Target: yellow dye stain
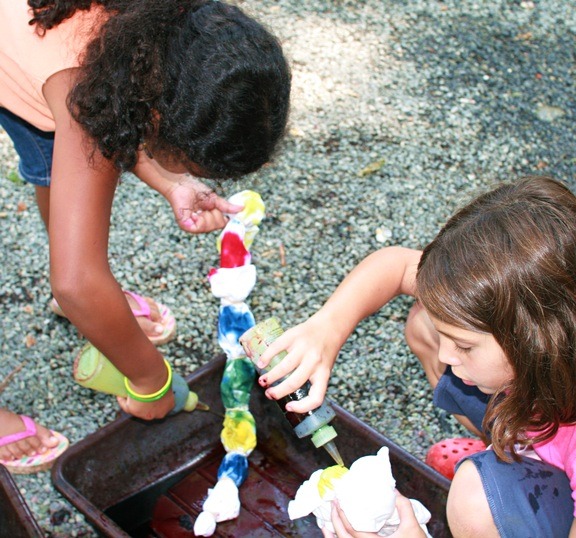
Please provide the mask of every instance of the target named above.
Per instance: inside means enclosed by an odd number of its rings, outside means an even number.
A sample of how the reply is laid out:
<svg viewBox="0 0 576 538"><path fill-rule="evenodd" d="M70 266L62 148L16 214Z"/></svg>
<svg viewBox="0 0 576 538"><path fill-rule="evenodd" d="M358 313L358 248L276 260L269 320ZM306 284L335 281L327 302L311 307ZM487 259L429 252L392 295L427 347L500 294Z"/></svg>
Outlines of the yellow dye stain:
<svg viewBox="0 0 576 538"><path fill-rule="evenodd" d="M321 473L319 481L317 487L321 498L323 498L328 490L334 490L334 486L333 481L338 479L345 475L349 470L345 467L340 465L336 465L327 468Z"/></svg>
<svg viewBox="0 0 576 538"><path fill-rule="evenodd" d="M247 455L256 447L256 432L254 423L250 420L236 417L226 416L224 420L223 427L221 434L221 441L224 447L228 451L235 451L243 453Z"/></svg>
<svg viewBox="0 0 576 538"><path fill-rule="evenodd" d="M243 210L232 217L233 219L238 220L244 224L245 228L245 233L243 242L247 249L249 250L259 229L258 227L265 215L265 205L259 193L249 190L244 190L230 197L229 200L232 203L245 206ZM217 239L217 247L219 253L221 250L221 246L222 232Z"/></svg>
<svg viewBox="0 0 576 538"><path fill-rule="evenodd" d="M244 223L248 229L251 226L258 226L261 222L265 215L265 206L260 195L254 191L245 190L232 197L233 203L244 205L244 209L235 216ZM238 200L235 199L237 195Z"/></svg>

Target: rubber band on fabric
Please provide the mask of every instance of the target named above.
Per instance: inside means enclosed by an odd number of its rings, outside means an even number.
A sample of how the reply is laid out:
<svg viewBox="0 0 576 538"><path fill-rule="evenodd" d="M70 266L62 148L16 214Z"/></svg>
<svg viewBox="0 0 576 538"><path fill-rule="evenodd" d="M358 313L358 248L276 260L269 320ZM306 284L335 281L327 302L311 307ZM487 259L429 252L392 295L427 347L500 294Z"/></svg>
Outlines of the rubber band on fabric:
<svg viewBox="0 0 576 538"><path fill-rule="evenodd" d="M160 400L171 389L173 376L172 373L172 369L168 361L165 358L164 360L168 373L168 378L165 384L162 388L155 392L147 395L139 394L133 391L130 387L128 378L124 376L124 384L129 397L134 400L139 402L148 403Z"/></svg>

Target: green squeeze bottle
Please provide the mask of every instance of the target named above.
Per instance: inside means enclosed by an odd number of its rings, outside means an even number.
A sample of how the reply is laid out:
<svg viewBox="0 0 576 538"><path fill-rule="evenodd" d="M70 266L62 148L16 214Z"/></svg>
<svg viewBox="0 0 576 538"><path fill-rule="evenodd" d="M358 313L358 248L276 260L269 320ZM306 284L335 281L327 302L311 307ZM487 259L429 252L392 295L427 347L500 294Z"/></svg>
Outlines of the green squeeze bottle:
<svg viewBox="0 0 576 538"><path fill-rule="evenodd" d="M298 437L302 438L310 436L315 448L323 447L337 464L344 466L344 463L337 448L334 440L337 436L336 430L329 424L335 416L335 412L329 404L324 401L320 407L305 413L298 413L286 411L285 407L288 402L301 400L308 395L310 383L306 381L306 384L287 396L276 401ZM271 343L275 341L283 332L278 318L272 317L257 324L243 334L240 338L240 343L253 363L259 375L266 373L280 363L286 355L285 351L281 352L272 359L267 367L260 369L256 365L260 357ZM272 384L277 385L287 378L286 376Z"/></svg>
<svg viewBox="0 0 576 538"><path fill-rule="evenodd" d="M127 393L124 383L124 375L96 348L90 344L86 344L76 358L74 365L74 377L75 381L86 388L118 396L126 397ZM170 415L175 414L183 410L188 412L198 409L206 410L207 406L198 401L198 396L190 390L185 380L177 373L173 371L172 384L172 389L174 393L175 405Z"/></svg>

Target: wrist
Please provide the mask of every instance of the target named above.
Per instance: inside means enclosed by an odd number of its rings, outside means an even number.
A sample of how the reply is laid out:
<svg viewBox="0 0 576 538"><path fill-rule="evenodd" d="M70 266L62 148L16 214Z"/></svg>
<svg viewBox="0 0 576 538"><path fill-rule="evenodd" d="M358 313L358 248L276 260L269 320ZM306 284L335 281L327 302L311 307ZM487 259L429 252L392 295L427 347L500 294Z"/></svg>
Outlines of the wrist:
<svg viewBox="0 0 576 538"><path fill-rule="evenodd" d="M134 400L146 403L153 402L161 399L171 390L172 386L173 374L171 366L166 359L163 359L165 368L162 385L158 387L158 382L151 385L136 385L126 377L124 377L124 384L129 397Z"/></svg>
<svg viewBox="0 0 576 538"><path fill-rule="evenodd" d="M329 309L324 307L312 316L316 324L318 324L323 331L325 330L329 332L330 338L339 349L342 347L354 329L355 326L348 323L344 320L344 316L333 309Z"/></svg>

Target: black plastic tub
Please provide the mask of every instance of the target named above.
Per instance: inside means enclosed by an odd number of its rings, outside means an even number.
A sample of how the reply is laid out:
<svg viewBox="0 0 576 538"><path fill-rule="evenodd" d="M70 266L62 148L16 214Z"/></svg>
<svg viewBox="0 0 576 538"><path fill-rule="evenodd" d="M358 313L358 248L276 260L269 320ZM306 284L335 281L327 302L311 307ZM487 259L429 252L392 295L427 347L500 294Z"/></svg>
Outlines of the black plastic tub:
<svg viewBox="0 0 576 538"><path fill-rule="evenodd" d="M212 410L180 414L155 423L147 423L125 416L108 425L69 448L58 460L52 470L52 479L56 487L87 519L103 537L165 537L192 536L191 527L209 488L215 484L217 467L224 453L220 441L223 408L220 399L220 383L225 359L221 355L195 372L187 380L190 386ZM254 385L250 407L256 419L259 445L251 455L249 477L239 490L242 508L238 519L218 524L215 536L241 537L276 536L312 538L321 534L312 516L292 523L286 515L287 503L298 487L314 471L334 464L325 451L316 449L308 439L298 439L276 404L266 399L259 387ZM332 423L338 432L337 446L347 466L362 456L375 454L381 446L389 446L392 469L399 490L406 496L420 500L433 514L427 528L434 538L450 537L445 517L445 510L449 481L403 449L335 404L336 417Z"/></svg>
<svg viewBox="0 0 576 538"><path fill-rule="evenodd" d="M12 538L44 538L44 533L38 525L12 477L8 470L2 465L0 465L0 536Z"/></svg>

